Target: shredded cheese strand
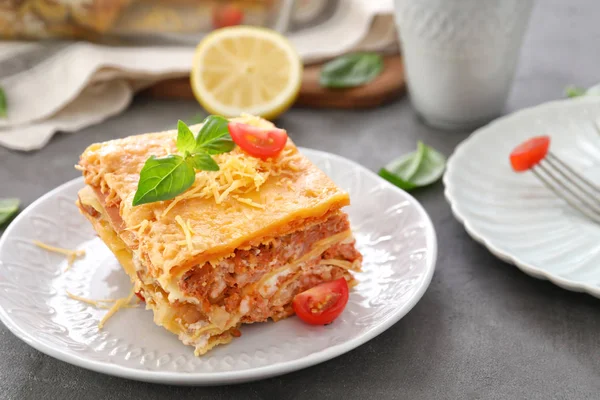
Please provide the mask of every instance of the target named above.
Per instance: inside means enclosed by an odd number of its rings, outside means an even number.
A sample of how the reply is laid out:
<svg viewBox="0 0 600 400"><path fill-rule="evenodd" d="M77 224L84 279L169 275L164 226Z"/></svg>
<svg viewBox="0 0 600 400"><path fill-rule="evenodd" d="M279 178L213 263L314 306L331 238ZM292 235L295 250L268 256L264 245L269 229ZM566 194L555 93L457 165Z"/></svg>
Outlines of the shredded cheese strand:
<svg viewBox="0 0 600 400"><path fill-rule="evenodd" d="M76 300L93 306L99 308L109 308L105 305L99 303L111 303L116 302L117 299L102 299L96 300L90 299L80 296L75 295L71 293L68 291L66 291L68 297L74 300Z"/></svg>
<svg viewBox="0 0 600 400"><path fill-rule="evenodd" d="M68 297L74 300L79 301L92 306L99 309L108 309L113 306L108 304L113 303L114 303L120 299L100 299L96 300L87 298L73 294L68 291L66 291ZM138 306L137 302L136 304L127 304L122 307L124 308L134 308ZM102 304L106 302L107 304Z"/></svg>
<svg viewBox="0 0 600 400"><path fill-rule="evenodd" d="M64 272L66 272L70 269L74 262L77 256L73 253L67 256L67 266L64 270Z"/></svg>
<svg viewBox="0 0 600 400"><path fill-rule="evenodd" d="M126 305L130 303L135 293L134 289L132 289L130 295L125 298L118 299L104 316L100 322L99 321L98 328L101 330L106 322L118 311L122 308L126 307Z"/></svg>
<svg viewBox="0 0 600 400"><path fill-rule="evenodd" d="M219 167L219 171L198 171L192 188L171 200L167 206L160 214L160 218L163 218L181 202L189 199L198 198L213 199L217 204L221 204L230 197L251 192L258 192L270 176L281 177L286 181L288 189L295 190L293 183L289 178L294 172L298 172L302 168L296 163L301 157L295 148L287 148L283 150L280 156L275 159L264 160L253 157L249 157L238 148L231 152L213 156ZM245 204L260 208L259 203L254 202Z"/></svg>
<svg viewBox="0 0 600 400"><path fill-rule="evenodd" d="M196 233L193 228L189 219L186 222L186 224L188 228L188 229L191 233L195 235Z"/></svg>
<svg viewBox="0 0 600 400"><path fill-rule="evenodd" d="M179 224L183 231L186 239L187 246L190 251L193 251L193 244L190 230L189 226L185 223L181 217L181 216L177 215L175 218L176 222Z"/></svg>
<svg viewBox="0 0 600 400"><path fill-rule="evenodd" d="M265 209L266 208L264 204L257 203L252 200L248 198L238 197L240 196L234 196L234 197L237 201L250 206L261 209Z"/></svg>
<svg viewBox="0 0 600 400"><path fill-rule="evenodd" d="M192 197L197 192L203 188L200 186L195 186L197 187L191 189L182 195L176 197L163 212L161 215L161 218L165 216L177 204L181 201Z"/></svg>
<svg viewBox="0 0 600 400"><path fill-rule="evenodd" d="M242 183L239 181L234 181L229 188L228 188L218 197L216 201L218 205L219 204L222 203L227 197L230 193L242 186Z"/></svg>
<svg viewBox="0 0 600 400"><path fill-rule="evenodd" d="M79 257L85 256L85 250L82 249L78 250L71 250L63 248L52 246L36 240L32 242L36 245L36 246L48 251L60 254L67 255L67 268L64 270L67 271L72 266L75 260Z"/></svg>
<svg viewBox="0 0 600 400"><path fill-rule="evenodd" d="M144 219L142 222L136 225L129 227L123 229L123 230L128 231L138 230L139 229L143 227L147 224L148 224L148 220Z"/></svg>

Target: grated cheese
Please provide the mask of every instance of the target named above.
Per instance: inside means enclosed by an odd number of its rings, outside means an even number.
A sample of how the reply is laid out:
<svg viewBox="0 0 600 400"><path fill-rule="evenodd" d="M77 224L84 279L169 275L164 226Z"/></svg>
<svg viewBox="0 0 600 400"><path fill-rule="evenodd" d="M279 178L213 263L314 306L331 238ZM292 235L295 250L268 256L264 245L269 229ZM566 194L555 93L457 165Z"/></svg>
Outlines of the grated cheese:
<svg viewBox="0 0 600 400"><path fill-rule="evenodd" d="M181 216L177 215L175 218L176 222L180 225L185 235L186 241L187 246L190 251L193 251L193 244L191 234L191 230L188 224L185 223L181 217Z"/></svg>
<svg viewBox="0 0 600 400"><path fill-rule="evenodd" d="M189 219L186 222L186 224L189 230L192 234L196 234L196 233L193 228Z"/></svg>
<svg viewBox="0 0 600 400"><path fill-rule="evenodd" d="M74 262L77 256L75 255L77 254L72 253L67 256L67 266L64 270L64 272L66 272L70 269Z"/></svg>
<svg viewBox="0 0 600 400"><path fill-rule="evenodd" d="M67 255L67 268L64 270L67 271L72 266L77 257L82 257L86 255L85 250L79 249L81 250L71 250L53 246L44 243L36 240L37 241L33 241L34 245L43 249L49 251L60 254Z"/></svg>
<svg viewBox="0 0 600 400"><path fill-rule="evenodd" d="M258 192L270 176L283 176L287 182L287 187L293 190L293 184L287 175L300 170L299 166L294 163L300 156L296 148L285 148L278 158L264 160L246 155L241 149L237 148L230 152L213 156L219 167L219 171L198 171L192 188L172 200L161 214L161 218L166 216L177 204L188 199L197 198L213 199L218 205L230 198L252 192ZM245 203L256 207L259 203L253 202L253 204Z"/></svg>
<svg viewBox="0 0 600 400"><path fill-rule="evenodd" d="M101 330L106 322L117 312L122 308L126 308L131 301L135 293L133 288L129 296L125 298L118 299L109 310L98 324L98 328Z"/></svg>
<svg viewBox="0 0 600 400"><path fill-rule="evenodd" d="M230 195L247 193L250 191L258 191L265 182L269 176L272 162L266 162L257 158L246 156L238 147L232 152L213 156L220 168L219 171L200 171L196 173L196 179L192 188L186 192L176 197L171 202L163 212L162 217L166 216L179 202L193 198L213 198L218 205L224 202Z"/></svg>
<svg viewBox="0 0 600 400"><path fill-rule="evenodd" d="M79 301L92 306L98 309L110 309L114 308L116 303L124 299L102 299L96 300L87 298L80 296L75 295L66 290L66 292L68 297L74 300ZM140 304L138 303L131 304L128 302L123 304L118 308L135 308ZM104 319L104 323L111 316L105 316ZM117 311L115 311L110 315L112 316ZM113 303L112 305L109 303Z"/></svg>
<svg viewBox="0 0 600 400"><path fill-rule="evenodd" d="M236 195L237 196L233 196L234 199L240 202L253 207L261 209L265 209L266 208L264 204L262 204L255 202L252 200L248 198L240 197Z"/></svg>
<svg viewBox="0 0 600 400"><path fill-rule="evenodd" d="M238 180L239 181L234 181L227 189L220 194L216 201L217 203L218 204L224 201L227 197L232 192L240 187L241 187L242 183Z"/></svg>
<svg viewBox="0 0 600 400"><path fill-rule="evenodd" d="M76 300L93 306L97 308L103 309L107 309L111 307L107 304L102 304L105 303L113 303L117 301L117 299L102 299L96 300L90 299L80 296L75 295L71 293L68 291L66 291L68 297L74 300Z"/></svg>
<svg viewBox="0 0 600 400"><path fill-rule="evenodd" d="M242 208L242 211L244 215L246 218L246 219L250 220L252 219L252 215L250 214L246 208Z"/></svg>
<svg viewBox="0 0 600 400"><path fill-rule="evenodd" d="M149 224L148 220L144 219L142 222L136 225L122 229L126 231L130 231L137 230L139 233L140 229L143 233L144 228Z"/></svg>

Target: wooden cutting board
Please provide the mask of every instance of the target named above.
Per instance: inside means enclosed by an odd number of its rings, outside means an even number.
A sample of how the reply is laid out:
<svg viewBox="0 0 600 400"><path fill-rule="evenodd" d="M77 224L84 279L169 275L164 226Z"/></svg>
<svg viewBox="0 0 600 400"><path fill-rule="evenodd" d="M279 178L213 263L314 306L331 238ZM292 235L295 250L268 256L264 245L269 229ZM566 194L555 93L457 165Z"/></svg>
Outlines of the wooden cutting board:
<svg viewBox="0 0 600 400"><path fill-rule="evenodd" d="M320 71L322 64L311 65L304 68L302 85L295 105L305 107L355 109L376 107L393 100L405 92L404 70L401 55L384 57L384 71L374 80L368 84L359 87L347 89L332 89L324 88L319 85ZM159 98L174 99L194 99L188 78L176 78L160 82L142 92L143 95Z"/></svg>

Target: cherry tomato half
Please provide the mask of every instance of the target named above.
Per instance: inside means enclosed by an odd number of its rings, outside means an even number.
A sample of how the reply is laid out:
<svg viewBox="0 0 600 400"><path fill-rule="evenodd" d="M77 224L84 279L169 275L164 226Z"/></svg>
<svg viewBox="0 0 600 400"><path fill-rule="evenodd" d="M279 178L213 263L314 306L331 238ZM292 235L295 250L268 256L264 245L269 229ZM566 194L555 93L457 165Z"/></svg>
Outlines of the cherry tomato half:
<svg viewBox="0 0 600 400"><path fill-rule="evenodd" d="M140 292L136 292L135 295L138 297L140 301L145 302L145 298L144 297Z"/></svg>
<svg viewBox="0 0 600 400"><path fill-rule="evenodd" d="M516 147L510 154L510 162L514 170L518 172L526 171L533 167L545 158L549 148L550 142L550 138L547 136L539 136L532 138Z"/></svg>
<svg viewBox="0 0 600 400"><path fill-rule="evenodd" d="M334 320L342 313L348 301L349 293L348 284L344 278L340 278L336 280L323 283L296 295L293 300L292 305L295 312L305 323L316 325L323 325L331 323Z"/></svg>
<svg viewBox="0 0 600 400"><path fill-rule="evenodd" d="M244 18L244 14L242 10L237 6L233 4L227 4L215 7L212 18L213 26L215 29L232 26L240 25Z"/></svg>
<svg viewBox="0 0 600 400"><path fill-rule="evenodd" d="M288 136L285 130L275 128L265 129L242 123L230 122L228 126L229 131L234 142L244 151L251 156L264 159L275 157L282 151L286 144Z"/></svg>

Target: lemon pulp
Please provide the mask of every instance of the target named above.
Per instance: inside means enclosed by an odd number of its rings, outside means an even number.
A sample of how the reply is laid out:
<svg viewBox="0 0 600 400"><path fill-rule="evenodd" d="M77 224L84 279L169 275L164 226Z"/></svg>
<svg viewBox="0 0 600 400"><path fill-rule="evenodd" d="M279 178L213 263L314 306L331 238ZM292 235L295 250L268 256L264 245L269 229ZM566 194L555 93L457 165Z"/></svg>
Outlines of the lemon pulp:
<svg viewBox="0 0 600 400"><path fill-rule="evenodd" d="M302 72L302 63L296 51L286 38L274 31L263 28L244 26L237 26L216 30L205 37L200 43L195 52L191 74L192 89L197 100L210 113L231 117L247 113L270 119L275 118L289 108L297 97L301 82Z"/></svg>

